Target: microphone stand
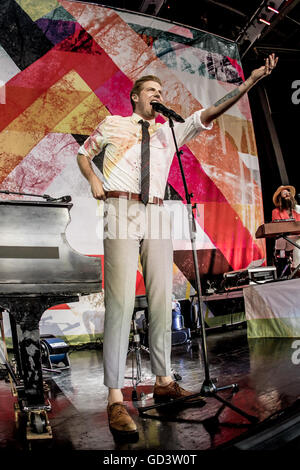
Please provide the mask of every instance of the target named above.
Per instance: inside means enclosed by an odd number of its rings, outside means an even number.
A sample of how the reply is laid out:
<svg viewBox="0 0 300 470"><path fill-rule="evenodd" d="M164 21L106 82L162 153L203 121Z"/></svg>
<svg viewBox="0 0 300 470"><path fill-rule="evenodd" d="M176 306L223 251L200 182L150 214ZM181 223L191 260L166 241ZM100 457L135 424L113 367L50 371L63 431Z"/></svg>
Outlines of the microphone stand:
<svg viewBox="0 0 300 470"><path fill-rule="evenodd" d="M0 190L0 194L4 194L9 195L11 194L16 195L28 196L42 198L46 200L48 202L70 202L71 200L71 196L67 195L68 196L63 196L58 198L54 198L46 194L40 195L28 193L20 192L16 192L8 190Z"/></svg>
<svg viewBox="0 0 300 470"><path fill-rule="evenodd" d="M232 384L219 387L216 386L217 379L212 379L210 376L205 324L203 313L201 306L200 300L202 296L200 276L198 262L196 246L196 225L193 210L195 208L191 203L191 198L193 194L189 193L183 168L181 159L182 151L179 151L174 130L174 124L172 118L169 116L169 125L171 129L183 182L187 204L190 237L192 248L193 258L196 280L198 315L200 319L201 341L205 378L199 393L193 394L186 397L175 399L170 402L157 404L143 407L138 407L139 414L143 416L147 416L146 412L152 409L159 409L176 405L178 403L182 403L192 398L203 397L212 397L219 401L223 404L223 407L228 407L245 418L251 423L256 423L259 421L257 417L251 415L238 408L218 395L217 392L231 389L236 393L239 389L238 384ZM199 404L203 404L203 401L199 400ZM193 407L197 402L193 402ZM149 418L154 416L148 415Z"/></svg>

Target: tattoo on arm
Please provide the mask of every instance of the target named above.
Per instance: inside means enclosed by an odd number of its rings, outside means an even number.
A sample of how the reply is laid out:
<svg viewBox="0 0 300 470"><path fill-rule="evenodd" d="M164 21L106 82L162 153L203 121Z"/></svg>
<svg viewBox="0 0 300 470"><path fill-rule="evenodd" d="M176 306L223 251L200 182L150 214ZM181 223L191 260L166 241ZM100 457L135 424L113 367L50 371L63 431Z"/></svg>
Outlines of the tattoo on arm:
<svg viewBox="0 0 300 470"><path fill-rule="evenodd" d="M233 90L215 103L214 104L215 108L216 107L232 98L240 93L240 90L237 88Z"/></svg>

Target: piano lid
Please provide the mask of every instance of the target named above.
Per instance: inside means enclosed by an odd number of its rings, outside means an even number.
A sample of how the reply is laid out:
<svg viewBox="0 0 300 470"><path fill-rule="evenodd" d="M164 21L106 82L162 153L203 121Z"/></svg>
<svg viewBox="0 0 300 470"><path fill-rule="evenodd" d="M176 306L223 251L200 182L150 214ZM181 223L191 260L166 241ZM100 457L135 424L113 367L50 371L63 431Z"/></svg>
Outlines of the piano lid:
<svg viewBox="0 0 300 470"><path fill-rule="evenodd" d="M101 259L82 255L76 251L69 245L65 234L66 228L70 221L70 210L74 204L49 201L24 201L9 200L0 202L0 295L9 294L36 294L49 293L54 295L87 294L101 291Z"/></svg>

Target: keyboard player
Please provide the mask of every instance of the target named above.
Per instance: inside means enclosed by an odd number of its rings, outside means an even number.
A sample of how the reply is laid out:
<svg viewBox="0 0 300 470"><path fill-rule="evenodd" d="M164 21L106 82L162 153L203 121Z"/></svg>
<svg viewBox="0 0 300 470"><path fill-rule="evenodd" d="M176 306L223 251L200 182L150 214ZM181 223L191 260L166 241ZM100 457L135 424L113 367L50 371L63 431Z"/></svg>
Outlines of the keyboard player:
<svg viewBox="0 0 300 470"><path fill-rule="evenodd" d="M278 187L273 196L273 202L275 206L272 212L272 221L285 220L293 219L300 222L300 213L298 212L295 198L296 190L294 186L284 185ZM277 238L275 245L275 260L278 270L284 269L284 265L290 260L292 267L294 268L298 266L300 262L300 250L293 246L293 245L283 238ZM299 245L300 240L299 235L290 235L289 237Z"/></svg>

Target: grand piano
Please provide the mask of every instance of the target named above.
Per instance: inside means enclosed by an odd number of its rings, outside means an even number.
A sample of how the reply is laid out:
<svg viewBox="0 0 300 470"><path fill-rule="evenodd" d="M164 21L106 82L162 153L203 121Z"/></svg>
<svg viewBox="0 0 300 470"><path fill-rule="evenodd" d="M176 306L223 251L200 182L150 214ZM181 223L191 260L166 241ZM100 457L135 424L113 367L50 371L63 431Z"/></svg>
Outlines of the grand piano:
<svg viewBox="0 0 300 470"><path fill-rule="evenodd" d="M80 296L101 291L101 262L99 258L85 256L73 250L66 239L65 230L70 221L70 211L73 205L69 202L58 202L59 200L36 201L14 200L0 200L0 309L9 311L12 332L13 348L16 361L18 376L20 380L17 390L19 402L23 410L47 409L44 393L41 359L39 324L42 315L49 307L64 303L78 301Z"/></svg>

